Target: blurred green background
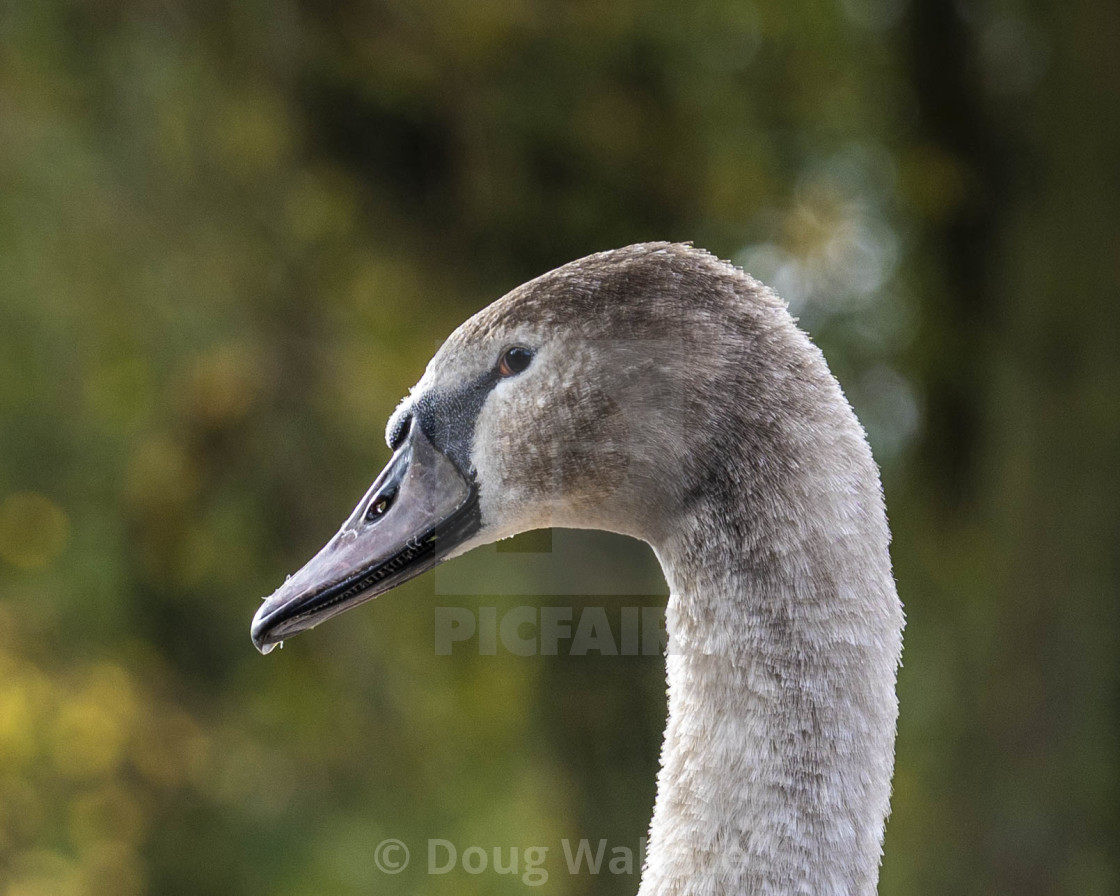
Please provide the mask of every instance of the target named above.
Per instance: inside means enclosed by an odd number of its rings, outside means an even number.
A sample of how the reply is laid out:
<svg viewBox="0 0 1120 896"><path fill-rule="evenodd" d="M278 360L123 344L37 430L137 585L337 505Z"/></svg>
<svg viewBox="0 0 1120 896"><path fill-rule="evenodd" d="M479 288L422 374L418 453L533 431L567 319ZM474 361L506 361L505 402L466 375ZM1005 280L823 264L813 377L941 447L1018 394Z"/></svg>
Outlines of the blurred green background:
<svg viewBox="0 0 1120 896"><path fill-rule="evenodd" d="M563 874L560 837L635 847L648 824L665 702L661 658L433 654L433 608L449 604L430 575L261 659L248 640L256 604L332 534L386 459L383 422L443 337L468 315L523 280L585 253L648 239L690 239L775 285L820 345L868 428L885 477L899 587L908 612L897 771L881 894L1100 894L1120 892L1120 307L1120 5L1104 0L820 0L686 3L570 0L268 0L15 0L0 5L0 892L9 896L104 894L453 894L525 892L518 876L378 872L373 849L386 836L404 840L421 866L427 837L486 847L550 845L548 894L633 894L638 876ZM607 576L650 575L653 558L619 539L594 537ZM522 595L486 596L485 578L455 606L574 605L531 580ZM575 605L658 605L658 589L632 597L579 596Z"/></svg>

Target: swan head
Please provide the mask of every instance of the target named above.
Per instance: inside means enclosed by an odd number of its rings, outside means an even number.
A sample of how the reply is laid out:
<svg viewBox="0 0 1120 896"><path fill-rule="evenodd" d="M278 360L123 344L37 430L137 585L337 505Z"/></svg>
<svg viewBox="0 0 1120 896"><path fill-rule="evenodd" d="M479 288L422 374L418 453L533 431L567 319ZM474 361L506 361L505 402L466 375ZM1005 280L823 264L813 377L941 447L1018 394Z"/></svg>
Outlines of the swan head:
<svg viewBox="0 0 1120 896"><path fill-rule="evenodd" d="M738 269L687 245L656 243L599 253L561 267L518 288L465 322L449 337L389 421L385 437L394 455L333 539L259 607L252 626L253 641L265 653L278 642L372 598L473 547L538 527L602 528L655 542L687 503L712 490L717 475L704 460L720 448L697 442L718 440L730 389L741 405L742 394L765 390L761 380L751 385L767 358L783 354L770 337L794 329L782 302Z"/></svg>

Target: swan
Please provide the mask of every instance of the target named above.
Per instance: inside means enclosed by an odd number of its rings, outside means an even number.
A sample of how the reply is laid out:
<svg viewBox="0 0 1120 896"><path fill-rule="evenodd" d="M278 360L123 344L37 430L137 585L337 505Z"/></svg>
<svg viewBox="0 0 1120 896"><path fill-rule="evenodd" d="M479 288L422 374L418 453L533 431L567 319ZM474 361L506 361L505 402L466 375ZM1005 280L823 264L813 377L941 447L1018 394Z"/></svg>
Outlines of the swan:
<svg viewBox="0 0 1120 896"><path fill-rule="evenodd" d="M876 890L893 768L903 617L889 558L889 533L878 472L863 430L819 351L772 291L740 269L688 244L648 243L590 255L529 281L469 319L448 338L387 424L386 438L393 456L334 539L262 604L252 623L252 639L262 652L471 548L538 527L598 528L643 539L653 547L669 586L667 668L668 716L640 896L727 896L731 894L868 895Z"/></svg>

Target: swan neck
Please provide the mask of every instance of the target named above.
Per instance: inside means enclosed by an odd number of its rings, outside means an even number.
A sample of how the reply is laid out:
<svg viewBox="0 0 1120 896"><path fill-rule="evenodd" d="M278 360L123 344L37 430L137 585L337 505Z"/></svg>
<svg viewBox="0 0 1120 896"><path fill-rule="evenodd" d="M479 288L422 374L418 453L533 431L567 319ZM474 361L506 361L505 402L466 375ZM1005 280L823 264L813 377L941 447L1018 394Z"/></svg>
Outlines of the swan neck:
<svg viewBox="0 0 1120 896"><path fill-rule="evenodd" d="M877 474L860 433L851 442L845 476L805 469L764 498L756 491L701 503L656 550L669 582L667 670L669 709L649 852L639 896L751 894L869 894L875 892L889 798L897 708L895 681L901 646L902 616L890 568L887 530Z"/></svg>

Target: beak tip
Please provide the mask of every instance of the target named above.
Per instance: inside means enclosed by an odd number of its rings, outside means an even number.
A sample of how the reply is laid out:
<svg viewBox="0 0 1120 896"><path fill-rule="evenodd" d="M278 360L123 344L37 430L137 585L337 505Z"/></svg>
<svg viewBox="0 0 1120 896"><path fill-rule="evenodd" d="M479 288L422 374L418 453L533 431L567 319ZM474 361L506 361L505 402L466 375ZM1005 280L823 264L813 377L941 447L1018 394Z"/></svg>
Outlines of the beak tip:
<svg viewBox="0 0 1120 896"><path fill-rule="evenodd" d="M283 646L283 640L271 640L266 636L262 636L255 631L252 634L252 640L255 647L261 655L267 655L273 651L277 646Z"/></svg>
<svg viewBox="0 0 1120 896"><path fill-rule="evenodd" d="M263 612L264 608L263 605L254 618L251 627L251 638L253 643L256 648L262 655L266 655L272 651L278 642L271 640L269 636L267 621L267 615Z"/></svg>

